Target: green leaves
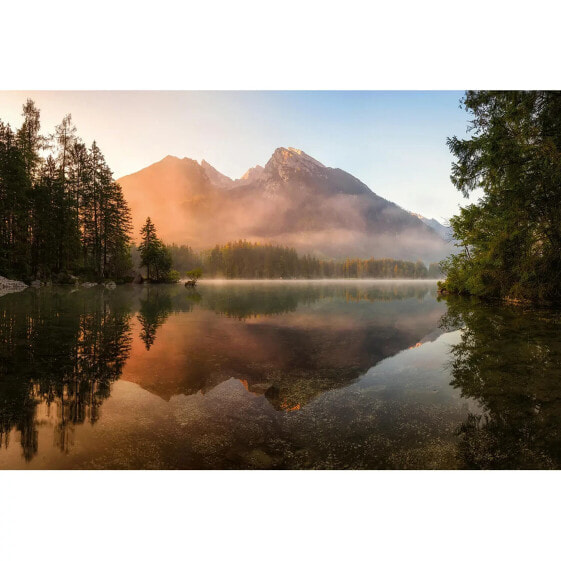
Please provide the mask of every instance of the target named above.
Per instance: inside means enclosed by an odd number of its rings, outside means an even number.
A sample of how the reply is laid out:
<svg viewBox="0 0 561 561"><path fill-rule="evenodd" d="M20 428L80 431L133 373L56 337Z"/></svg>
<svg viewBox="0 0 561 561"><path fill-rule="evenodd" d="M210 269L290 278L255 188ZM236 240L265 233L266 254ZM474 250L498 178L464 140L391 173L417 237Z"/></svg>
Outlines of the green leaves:
<svg viewBox="0 0 561 561"><path fill-rule="evenodd" d="M540 91L496 92L466 92L464 103L472 117L470 130L473 136L465 141L454 137L448 140L448 145L456 160L452 167L452 183L466 196L479 187L484 194L476 204L467 205L450 222L465 257L447 262L447 289L452 292L468 292L479 296L520 297L531 299L561 299L561 287L558 271L561 258L561 93Z"/></svg>

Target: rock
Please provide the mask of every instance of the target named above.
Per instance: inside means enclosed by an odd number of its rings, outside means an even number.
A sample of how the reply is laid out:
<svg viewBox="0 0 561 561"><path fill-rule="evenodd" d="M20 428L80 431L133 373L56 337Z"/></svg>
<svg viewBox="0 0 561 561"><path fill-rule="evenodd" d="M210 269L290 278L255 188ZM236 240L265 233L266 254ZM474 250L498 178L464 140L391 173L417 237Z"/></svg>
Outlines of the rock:
<svg viewBox="0 0 561 561"><path fill-rule="evenodd" d="M17 292L24 290L27 286L26 284L20 281L8 279L4 277L0 276L0 296L10 293Z"/></svg>
<svg viewBox="0 0 561 561"><path fill-rule="evenodd" d="M40 280L36 279L37 280L32 281L30 285L31 287L35 288L39 288L43 285Z"/></svg>
<svg viewBox="0 0 561 561"><path fill-rule="evenodd" d="M137 273L132 282L135 284L141 284L145 281L140 273Z"/></svg>
<svg viewBox="0 0 561 561"><path fill-rule="evenodd" d="M85 282L81 284L82 287L86 288L90 288L97 285L95 284L97 283L90 282Z"/></svg>
<svg viewBox="0 0 561 561"><path fill-rule="evenodd" d="M116 283L113 281L109 281L105 283L104 287L107 289L112 290L116 288Z"/></svg>

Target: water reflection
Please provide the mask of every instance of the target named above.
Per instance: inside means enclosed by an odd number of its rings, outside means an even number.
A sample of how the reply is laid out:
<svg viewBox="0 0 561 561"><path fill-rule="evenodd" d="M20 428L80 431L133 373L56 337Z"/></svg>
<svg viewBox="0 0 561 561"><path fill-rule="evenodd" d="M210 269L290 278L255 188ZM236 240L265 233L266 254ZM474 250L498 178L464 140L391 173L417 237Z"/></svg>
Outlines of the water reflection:
<svg viewBox="0 0 561 561"><path fill-rule="evenodd" d="M561 459L560 317L555 312L491 306L460 299L437 300L434 285L427 283L204 283L195 291L179 286L126 286L111 290L34 289L0 298L0 468L511 468L559 467Z"/></svg>
<svg viewBox="0 0 561 561"><path fill-rule="evenodd" d="M155 289L152 287L148 287L145 298L140 299L140 310L137 317L142 327L140 337L144 343L146 350L149 350L154 343L157 329L166 321L173 309L173 305L169 294L160 290Z"/></svg>
<svg viewBox="0 0 561 561"><path fill-rule="evenodd" d="M460 341L451 347L451 384L460 390L462 395L478 401L482 413L469 415L458 429L460 440L458 448L462 464L469 468L531 469L542 468L559 468L561 464L561 337L561 314L553 310L535 310L521 307L492 306L466 299L449 298L448 311L442 324L449 328L462 327Z"/></svg>
<svg viewBox="0 0 561 561"><path fill-rule="evenodd" d="M200 391L204 393L233 376L238 379L253 393L265 396L277 410L297 410L322 392L346 385L382 359L416 343L435 329L442 310L430 293L432 286L425 284L383 285L377 287L303 283L231 283L203 285L200 289L200 300L193 314L172 314L160 328L161 338L148 354L135 348L122 379L132 381L167 400L178 394L189 395ZM181 287L151 287L148 297L154 307L159 302L173 301L176 312L181 301L185 312L192 307L192 294ZM167 365L165 376L154 374L163 370L161 365ZM144 323L140 334L144 341ZM165 290L165 298L157 294Z"/></svg>
<svg viewBox="0 0 561 561"><path fill-rule="evenodd" d="M43 420L37 405L42 404L42 414L55 416L54 445L62 451L68 451L71 440L72 426L86 422L93 424L98 420L100 406L110 393L111 382L119 378L129 354L131 340L128 307L119 298L111 298L99 291L77 291L73 293L54 291L27 291L22 294L9 296L0 300L0 444L8 447L10 433L14 427L18 430L25 460L30 460L38 451L38 436L37 427Z"/></svg>
<svg viewBox="0 0 561 561"><path fill-rule="evenodd" d="M358 302L362 301L377 302L414 299L421 300L426 297L430 286L425 283L382 283L376 284L367 282L348 284L333 282L318 283L310 282L281 282L269 281L265 282L254 281L225 284L220 282L205 284L204 289L204 307L226 316L241 319L292 312L296 311L298 305L308 305L326 298L335 298L350 302Z"/></svg>
<svg viewBox="0 0 561 561"><path fill-rule="evenodd" d="M37 456L41 444L44 450L56 449L72 456L75 442L84 446L85 437L76 434L76 426L96 425L101 417L102 404L111 396L115 380L130 381L167 401L176 396L205 395L235 377L246 395L261 396L273 411L297 412L320 394L348 385L374 364L418 342L432 330L440 313L428 285L408 283L401 285L294 283L204 284L195 292L179 286L119 287L114 292L96 288L88 290L50 289L30 290L0 298L0 441L5 450L13 449L11 440L18 440L27 463ZM46 428L51 430L52 442L39 441ZM120 427L112 426L111 430L117 434ZM10 460L5 467L18 464Z"/></svg>

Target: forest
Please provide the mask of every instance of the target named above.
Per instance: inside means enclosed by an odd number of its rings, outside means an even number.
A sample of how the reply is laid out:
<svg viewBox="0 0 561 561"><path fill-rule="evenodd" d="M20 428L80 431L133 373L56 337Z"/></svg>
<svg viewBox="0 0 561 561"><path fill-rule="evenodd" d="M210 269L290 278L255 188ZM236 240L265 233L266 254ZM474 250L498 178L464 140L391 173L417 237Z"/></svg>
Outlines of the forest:
<svg viewBox="0 0 561 561"><path fill-rule="evenodd" d="M421 261L414 262L391 259L371 259L348 258L340 261L323 259L308 255L299 255L295 249L276 245L255 243L244 240L240 240L216 246L209 250L197 252L188 246L167 245L172 258L174 268L181 272L200 267L203 271L205 277L220 278L268 279L313 278L387 278L432 279L441 277L440 265L433 263L428 267Z"/></svg>
<svg viewBox="0 0 561 561"><path fill-rule="evenodd" d="M460 252L448 258L442 264L446 279L439 288L443 292L474 295L480 297L535 301L558 301L561 297L561 91L468 91L462 101L471 118L469 139L450 138L447 143L457 162L453 163L451 180L466 197L476 193L478 201L467 205L450 221Z"/></svg>
<svg viewBox="0 0 561 561"><path fill-rule="evenodd" d="M0 120L0 261L0 274L26 281L37 279L72 283L74 275L93 280L123 278L130 270L130 212L119 185L115 181L102 153L96 142L87 147L78 136L70 115L65 116L52 134L46 135L41 134L40 111L29 98L23 107L21 128L15 130Z"/></svg>

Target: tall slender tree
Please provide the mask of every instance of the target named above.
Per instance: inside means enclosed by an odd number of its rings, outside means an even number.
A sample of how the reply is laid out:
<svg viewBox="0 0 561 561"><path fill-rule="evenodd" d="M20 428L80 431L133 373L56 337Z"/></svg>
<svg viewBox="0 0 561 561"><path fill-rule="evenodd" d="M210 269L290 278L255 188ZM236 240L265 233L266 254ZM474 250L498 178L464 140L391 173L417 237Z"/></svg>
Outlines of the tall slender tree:
<svg viewBox="0 0 561 561"><path fill-rule="evenodd" d="M142 240L139 246L141 261L141 266L147 267L147 275L148 279L158 282L168 280L171 271L172 261L171 252L158 237L155 226L149 216L140 231Z"/></svg>
<svg viewBox="0 0 561 561"><path fill-rule="evenodd" d="M130 212L119 185L113 181L112 173L96 143L88 150L78 136L70 115L66 115L48 142L40 133L40 113L31 99L23 107L23 123L16 133L0 120L0 274L24 278L34 277L49 278L59 275L68 277L67 273L84 273L98 278L123 275L130 267ZM44 150L48 150L45 159L41 156Z"/></svg>

